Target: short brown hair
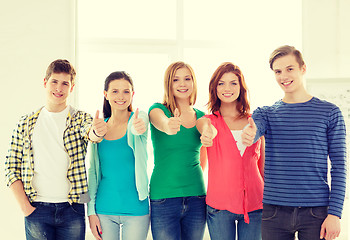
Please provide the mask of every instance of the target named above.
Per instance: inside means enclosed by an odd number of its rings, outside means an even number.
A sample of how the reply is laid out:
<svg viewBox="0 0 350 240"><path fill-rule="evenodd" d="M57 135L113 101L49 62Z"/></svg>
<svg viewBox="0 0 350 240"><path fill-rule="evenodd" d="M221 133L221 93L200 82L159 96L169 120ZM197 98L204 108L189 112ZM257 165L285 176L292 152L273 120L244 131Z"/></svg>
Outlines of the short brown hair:
<svg viewBox="0 0 350 240"><path fill-rule="evenodd" d="M297 61L299 65L299 67L301 67L306 64L305 63L303 59L303 57L300 51L295 48L294 46L284 45L274 50L270 56L269 61L270 67L273 71L273 64L275 60L281 57L291 54L295 56Z"/></svg>
<svg viewBox="0 0 350 240"><path fill-rule="evenodd" d="M51 77L52 73L66 73L70 75L71 75L71 83L74 84L76 73L76 72L73 66L68 60L62 59L58 59L50 63L50 64L47 69L45 79L47 80Z"/></svg>
<svg viewBox="0 0 350 240"><path fill-rule="evenodd" d="M237 101L236 108L240 115L240 117L244 117L249 115L250 109L250 105L248 99L248 90L243 74L238 66L230 62L224 62L216 69L211 78L209 85L209 100L207 105L209 110L212 114L217 115L214 113L220 110L221 102L217 95L217 87L219 81L225 73L231 73L235 74L238 78L240 87L240 92Z"/></svg>

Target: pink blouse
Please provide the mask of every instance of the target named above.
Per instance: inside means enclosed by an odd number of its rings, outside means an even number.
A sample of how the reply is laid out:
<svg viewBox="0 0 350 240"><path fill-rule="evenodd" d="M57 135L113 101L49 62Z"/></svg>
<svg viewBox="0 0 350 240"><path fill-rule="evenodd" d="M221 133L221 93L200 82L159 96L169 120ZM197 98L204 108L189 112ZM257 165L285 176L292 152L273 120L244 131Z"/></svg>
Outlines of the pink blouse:
<svg viewBox="0 0 350 240"><path fill-rule="evenodd" d="M259 168L261 141L260 139L250 147L247 147L242 157L236 145L236 142L229 128L220 113L216 112L217 117L213 114L204 116L210 119L214 127L219 131L213 142L213 146L207 148L208 158L208 187L206 201L209 206L219 210L225 210L237 214L244 214L245 223L249 223L248 212L254 211L262 208L263 190L263 179L260 173Z"/></svg>

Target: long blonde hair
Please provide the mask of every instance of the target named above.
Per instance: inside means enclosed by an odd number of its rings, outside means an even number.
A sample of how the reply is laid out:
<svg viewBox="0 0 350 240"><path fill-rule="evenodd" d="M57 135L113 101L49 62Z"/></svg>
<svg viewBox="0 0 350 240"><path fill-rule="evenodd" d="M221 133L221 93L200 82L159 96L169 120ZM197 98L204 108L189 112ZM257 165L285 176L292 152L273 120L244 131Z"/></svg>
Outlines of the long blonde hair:
<svg viewBox="0 0 350 240"><path fill-rule="evenodd" d="M190 105L194 105L196 101L197 93L197 82L195 77L194 72L191 66L181 61L180 61L170 64L165 73L164 80L164 92L163 105L167 107L172 114L174 114L175 109L177 108L175 99L172 87L174 77L177 70L182 68L186 68L191 72L191 76L193 81L193 92L191 93L189 101Z"/></svg>

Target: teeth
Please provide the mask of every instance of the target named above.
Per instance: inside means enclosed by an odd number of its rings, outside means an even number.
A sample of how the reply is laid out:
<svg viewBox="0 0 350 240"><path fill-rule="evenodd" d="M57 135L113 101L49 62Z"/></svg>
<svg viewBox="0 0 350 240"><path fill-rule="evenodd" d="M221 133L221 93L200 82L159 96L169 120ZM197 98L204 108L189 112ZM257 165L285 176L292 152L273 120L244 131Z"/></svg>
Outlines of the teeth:
<svg viewBox="0 0 350 240"><path fill-rule="evenodd" d="M285 86L288 85L289 85L293 82L291 81L287 82L280 83Z"/></svg>
<svg viewBox="0 0 350 240"><path fill-rule="evenodd" d="M234 95L232 93L228 93L230 94L227 93L225 94L223 94L223 95L228 97Z"/></svg>
<svg viewBox="0 0 350 240"><path fill-rule="evenodd" d="M185 90L177 90L182 93L189 91L187 89Z"/></svg>

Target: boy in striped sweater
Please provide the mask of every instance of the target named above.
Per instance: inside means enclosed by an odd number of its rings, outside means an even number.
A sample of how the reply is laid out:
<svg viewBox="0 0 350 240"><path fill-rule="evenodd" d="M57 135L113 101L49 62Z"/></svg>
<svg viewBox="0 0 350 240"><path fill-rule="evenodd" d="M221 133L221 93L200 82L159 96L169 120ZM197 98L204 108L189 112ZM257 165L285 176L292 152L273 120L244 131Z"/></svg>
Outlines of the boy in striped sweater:
<svg viewBox="0 0 350 240"><path fill-rule="evenodd" d="M303 76L307 69L300 51L291 46L282 46L272 53L269 61L270 67L274 72L277 83L285 93L284 97L271 106L258 108L254 112L249 125L245 129L242 135L243 142L248 146L261 137L265 135L266 143L266 151L262 225L262 240L293 240L297 231L299 240L334 239L340 235L340 221L345 193L346 171L346 135L344 119L339 108L335 105L312 96L307 92L303 84ZM328 157L330 161L331 182L327 177L328 167Z"/></svg>

